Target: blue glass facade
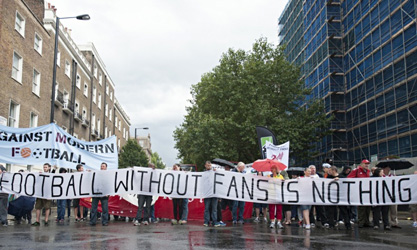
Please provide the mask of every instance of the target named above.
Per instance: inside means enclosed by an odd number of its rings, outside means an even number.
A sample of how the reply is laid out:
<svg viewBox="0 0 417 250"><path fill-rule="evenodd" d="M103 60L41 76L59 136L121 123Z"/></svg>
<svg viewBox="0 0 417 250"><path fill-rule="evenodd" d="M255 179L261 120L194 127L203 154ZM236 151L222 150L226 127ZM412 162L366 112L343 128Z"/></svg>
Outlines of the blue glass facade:
<svg viewBox="0 0 417 250"><path fill-rule="evenodd" d="M286 51L289 61L300 65L306 85L314 90L309 98L321 98L329 115L335 115L330 128L334 132L316 144L316 151L320 153L315 161L321 161L326 158L332 158L337 166L349 165L360 162L363 158L376 158L380 159L389 155L396 155L402 157L417 157L417 67L416 0L404 0L364 1L356 0L342 1L306 0L302 1L292 0L287 5L279 20L281 44L287 44ZM302 34L303 45L291 46L291 31L289 27L294 25L296 19L290 20L292 16L302 17L302 23L295 34ZM300 8L293 8L298 4L303 6Z"/></svg>

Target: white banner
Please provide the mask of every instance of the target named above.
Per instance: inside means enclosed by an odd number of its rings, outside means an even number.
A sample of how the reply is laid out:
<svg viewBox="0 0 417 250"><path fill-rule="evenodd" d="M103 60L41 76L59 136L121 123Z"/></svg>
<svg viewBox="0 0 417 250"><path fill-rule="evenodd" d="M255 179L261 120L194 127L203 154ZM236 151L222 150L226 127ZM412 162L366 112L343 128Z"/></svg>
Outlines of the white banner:
<svg viewBox="0 0 417 250"><path fill-rule="evenodd" d="M286 165L288 169L289 163L289 151L290 143L289 141L283 144L279 145L275 145L268 141L267 141L265 145L266 153L266 158L268 159L277 160Z"/></svg>
<svg viewBox="0 0 417 250"><path fill-rule="evenodd" d="M381 205L417 203L417 175L410 175L397 177L371 178L348 178L335 181L330 179L304 178L283 181L279 179L224 171L192 172L153 170L149 168L136 167L128 169L60 174L40 173L5 173L1 176L0 183L3 192L50 199L66 199L109 195L142 194L175 198L201 198L216 197L235 200L263 203L337 205Z"/></svg>
<svg viewBox="0 0 417 250"><path fill-rule="evenodd" d="M114 136L95 142L87 142L79 140L66 132L54 123L42 126L33 128L13 128L0 125L0 162L13 164L34 165L41 165L48 163L62 167L75 169L77 164L83 164L85 168L99 170L102 162L108 163L108 169L118 169L118 153L116 141L116 137Z"/></svg>

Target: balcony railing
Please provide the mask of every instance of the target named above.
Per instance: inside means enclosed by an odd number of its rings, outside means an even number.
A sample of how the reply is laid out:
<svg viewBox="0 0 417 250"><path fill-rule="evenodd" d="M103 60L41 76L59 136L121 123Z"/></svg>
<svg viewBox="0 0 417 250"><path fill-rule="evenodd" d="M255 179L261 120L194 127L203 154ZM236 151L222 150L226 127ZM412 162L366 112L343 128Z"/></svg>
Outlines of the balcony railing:
<svg viewBox="0 0 417 250"><path fill-rule="evenodd" d="M82 117L82 126L87 127L89 126L89 119L88 121L86 117Z"/></svg>
<svg viewBox="0 0 417 250"><path fill-rule="evenodd" d="M83 121L83 118L81 114L77 111L76 111L74 115L74 119L79 122Z"/></svg>
<svg viewBox="0 0 417 250"><path fill-rule="evenodd" d="M63 104L63 111L67 113L68 113L68 114L73 112L73 109L72 102L68 100L65 100Z"/></svg>
<svg viewBox="0 0 417 250"><path fill-rule="evenodd" d="M58 90L56 91L55 100L55 104L59 106L59 105L63 105L64 103L64 96L62 92Z"/></svg>

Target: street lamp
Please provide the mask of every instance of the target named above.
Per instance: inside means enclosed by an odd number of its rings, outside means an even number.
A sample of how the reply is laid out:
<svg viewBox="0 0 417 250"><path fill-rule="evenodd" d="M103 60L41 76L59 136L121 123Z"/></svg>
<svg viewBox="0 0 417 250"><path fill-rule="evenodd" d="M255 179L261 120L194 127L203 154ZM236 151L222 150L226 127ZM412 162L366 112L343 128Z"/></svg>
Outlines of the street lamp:
<svg viewBox="0 0 417 250"><path fill-rule="evenodd" d="M150 128L146 127L141 127L143 128L135 128L135 140L137 140L137 132L136 134L137 129L149 130L148 129Z"/></svg>
<svg viewBox="0 0 417 250"><path fill-rule="evenodd" d="M72 17L65 17L59 18L57 15L56 18L55 39L54 57L53 68L52 91L51 102L51 106L50 123L54 123L54 108L55 94L56 84L57 56L58 49L59 29L59 20L62 19L68 19L75 18L79 20L89 20L90 16L87 14L82 14L84 15L80 15Z"/></svg>

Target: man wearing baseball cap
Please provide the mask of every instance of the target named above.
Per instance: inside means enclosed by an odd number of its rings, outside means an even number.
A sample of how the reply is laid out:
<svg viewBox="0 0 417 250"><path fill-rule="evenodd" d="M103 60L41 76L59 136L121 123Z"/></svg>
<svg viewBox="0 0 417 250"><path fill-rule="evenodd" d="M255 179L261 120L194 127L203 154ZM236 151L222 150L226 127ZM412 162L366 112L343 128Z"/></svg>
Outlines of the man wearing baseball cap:
<svg viewBox="0 0 417 250"><path fill-rule="evenodd" d="M358 167L352 171L351 172L348 176L348 178L366 178L370 177L370 173L369 166L370 162L366 159L364 159ZM370 220L369 222L369 217L371 210L371 206L358 206L358 220L359 228L367 227L371 227Z"/></svg>

